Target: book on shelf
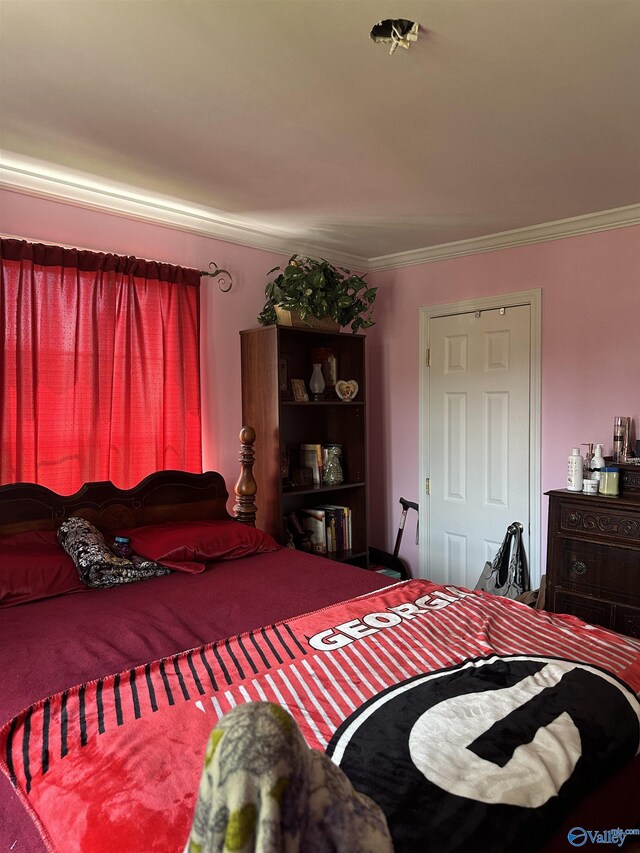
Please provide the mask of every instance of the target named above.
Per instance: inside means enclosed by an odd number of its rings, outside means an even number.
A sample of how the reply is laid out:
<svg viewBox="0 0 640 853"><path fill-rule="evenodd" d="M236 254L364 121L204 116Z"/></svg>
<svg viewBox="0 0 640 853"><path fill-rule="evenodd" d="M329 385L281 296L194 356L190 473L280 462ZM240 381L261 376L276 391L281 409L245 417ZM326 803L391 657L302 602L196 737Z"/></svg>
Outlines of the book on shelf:
<svg viewBox="0 0 640 853"><path fill-rule="evenodd" d="M326 504L319 507L325 514L325 532L328 552L332 553L344 550L344 543L345 539L344 532L344 515L338 506Z"/></svg>
<svg viewBox="0 0 640 853"><path fill-rule="evenodd" d="M330 504L319 505L318 509L324 510L325 530L325 535L328 552L333 553L351 549L351 509L346 506Z"/></svg>
<svg viewBox="0 0 640 853"><path fill-rule="evenodd" d="M323 452L321 444L310 443L300 444L300 459L301 465L312 469L313 481L313 485L322 485L323 461Z"/></svg>
<svg viewBox="0 0 640 853"><path fill-rule="evenodd" d="M311 534L311 546L314 553L324 554L327 553L327 541L326 532L325 513L324 509L318 508L307 508L301 510L302 516L302 527Z"/></svg>
<svg viewBox="0 0 640 853"><path fill-rule="evenodd" d="M331 542L330 552L337 552L343 551L345 547L344 524L343 515L338 507L329 507L325 509L327 524L327 529L328 549Z"/></svg>
<svg viewBox="0 0 640 853"><path fill-rule="evenodd" d="M294 536L300 536L304 533L304 529L296 513L292 511L285 516L286 525Z"/></svg>

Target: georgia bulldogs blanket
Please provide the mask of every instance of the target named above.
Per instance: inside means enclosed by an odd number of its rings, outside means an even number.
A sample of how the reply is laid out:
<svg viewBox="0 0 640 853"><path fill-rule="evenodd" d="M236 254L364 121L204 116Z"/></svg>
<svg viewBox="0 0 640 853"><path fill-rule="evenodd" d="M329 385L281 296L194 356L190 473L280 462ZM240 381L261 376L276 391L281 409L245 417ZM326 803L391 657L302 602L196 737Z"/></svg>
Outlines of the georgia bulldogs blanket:
<svg viewBox="0 0 640 853"><path fill-rule="evenodd" d="M0 730L1 767L14 784L52 851L180 851L188 836L209 732L224 713L239 703L269 699L292 713L310 746L326 751L359 789L373 798L385 811L396 851L475 849L535 849L579 798L637 753L640 745L640 644L568 617L552 616L494 596L413 580L266 628L72 688L31 706Z"/></svg>

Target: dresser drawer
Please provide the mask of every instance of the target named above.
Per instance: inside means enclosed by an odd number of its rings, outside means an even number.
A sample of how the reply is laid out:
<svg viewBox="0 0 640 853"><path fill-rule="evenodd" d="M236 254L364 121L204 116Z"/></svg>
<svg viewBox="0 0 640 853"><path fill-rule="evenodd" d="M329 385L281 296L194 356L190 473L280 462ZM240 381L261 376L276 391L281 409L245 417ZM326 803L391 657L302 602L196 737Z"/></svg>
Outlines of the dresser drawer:
<svg viewBox="0 0 640 853"><path fill-rule="evenodd" d="M625 635L640 639L640 608L633 608L622 606L615 606L613 617L613 629Z"/></svg>
<svg viewBox="0 0 640 853"><path fill-rule="evenodd" d="M567 613L578 617L586 622L607 627L611 627L612 617L612 604L599 600L563 592L558 590L554 593L552 603L552 612L561 613Z"/></svg>
<svg viewBox="0 0 640 853"><path fill-rule="evenodd" d="M557 542L556 559L553 574L556 587L586 595L598 597L611 601L619 601L631 605L640 604L640 554L636 551L578 540L561 539Z"/></svg>
<svg viewBox="0 0 640 853"><path fill-rule="evenodd" d="M625 545L632 548L640 548L640 514L638 505L633 505L630 500L613 498L591 498L591 503L586 495L587 499L578 501L572 500L563 501L559 506L557 514L557 533L602 540L613 544Z"/></svg>
<svg viewBox="0 0 640 853"><path fill-rule="evenodd" d="M565 613L576 616L586 622L608 628L622 634L632 637L640 638L640 608L628 607L607 602L598 599L580 596L559 590L554 593L550 612Z"/></svg>
<svg viewBox="0 0 640 853"><path fill-rule="evenodd" d="M592 496L560 490L549 491L549 511L546 586L548 609L553 612L566 612L591 623L604 626L629 636L640 637L640 493L629 489L619 497Z"/></svg>

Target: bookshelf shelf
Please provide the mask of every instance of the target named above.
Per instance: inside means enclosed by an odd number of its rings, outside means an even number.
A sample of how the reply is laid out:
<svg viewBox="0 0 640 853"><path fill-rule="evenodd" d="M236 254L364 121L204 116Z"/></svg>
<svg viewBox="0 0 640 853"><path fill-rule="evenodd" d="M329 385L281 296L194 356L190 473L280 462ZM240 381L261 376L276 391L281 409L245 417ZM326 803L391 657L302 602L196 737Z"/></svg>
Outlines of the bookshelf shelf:
<svg viewBox="0 0 640 853"><path fill-rule="evenodd" d="M283 498L311 494L316 495L362 487L365 485L362 481L358 483L345 483L329 486L314 486L306 488L302 487L284 488L283 486L282 492Z"/></svg>
<svg viewBox="0 0 640 853"><path fill-rule="evenodd" d="M364 561L367 557L367 551L356 552L351 549L351 550L329 553L324 556L339 562Z"/></svg>
<svg viewBox="0 0 640 853"><path fill-rule="evenodd" d="M243 422L256 428L256 459L254 470L258 489L257 500L258 507L257 524L284 545L288 538L290 525L287 519L290 513L296 513L302 519L306 511L324 503L348 508L351 525L351 549L329 552L326 557L367 566L368 547L367 508L365 337L348 333L330 333L287 327L269 326L241 331L242 408ZM291 379L303 379L307 390L312 371L312 350L332 350L337 360L337 379L356 380L359 389L357 398L348 402L339 399L333 390L326 391L325 399L304 401L292 399ZM304 477L294 476L294 469L304 467L299 453L302 444L315 445L339 444L342 448L341 463L345 479L341 484L301 485Z"/></svg>
<svg viewBox="0 0 640 853"><path fill-rule="evenodd" d="M300 402L301 401L287 400L282 401L282 406L285 407L334 407L342 408L346 406L355 407L364 405L364 401L351 401L346 403L337 399L335 401L331 400Z"/></svg>

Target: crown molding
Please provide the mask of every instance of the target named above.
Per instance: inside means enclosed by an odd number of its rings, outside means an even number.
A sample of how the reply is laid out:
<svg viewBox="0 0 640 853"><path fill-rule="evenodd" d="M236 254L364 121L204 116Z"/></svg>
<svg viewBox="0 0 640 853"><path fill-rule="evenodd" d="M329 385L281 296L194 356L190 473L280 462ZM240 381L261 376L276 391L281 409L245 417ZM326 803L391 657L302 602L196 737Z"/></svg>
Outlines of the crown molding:
<svg viewBox="0 0 640 853"><path fill-rule="evenodd" d="M422 249L376 257L369 259L369 270L376 271L426 263L453 258L581 235L640 224L640 204L603 211L469 239L427 247Z"/></svg>
<svg viewBox="0 0 640 853"><path fill-rule="evenodd" d="M112 214L253 248L288 255L295 253L327 256L334 262L365 271L381 271L575 236L640 224L640 204L632 205L464 240L398 253L369 258L325 248L283 227L279 230L268 224L230 215L210 208L189 205L178 200L144 193L132 187L98 179L84 173L58 168L40 161L0 152L0 187L25 194Z"/></svg>
<svg viewBox="0 0 640 853"><path fill-rule="evenodd" d="M292 233L292 229L277 229L265 223L237 217L209 208L187 204L178 200L143 192L132 187L98 179L88 174L60 168L35 160L0 152L0 187L31 196L48 199L82 208L107 212L123 217L158 225L257 249L290 255L294 253L314 255L318 253L318 246ZM368 266L366 258L333 250L328 253L333 262L364 269Z"/></svg>

